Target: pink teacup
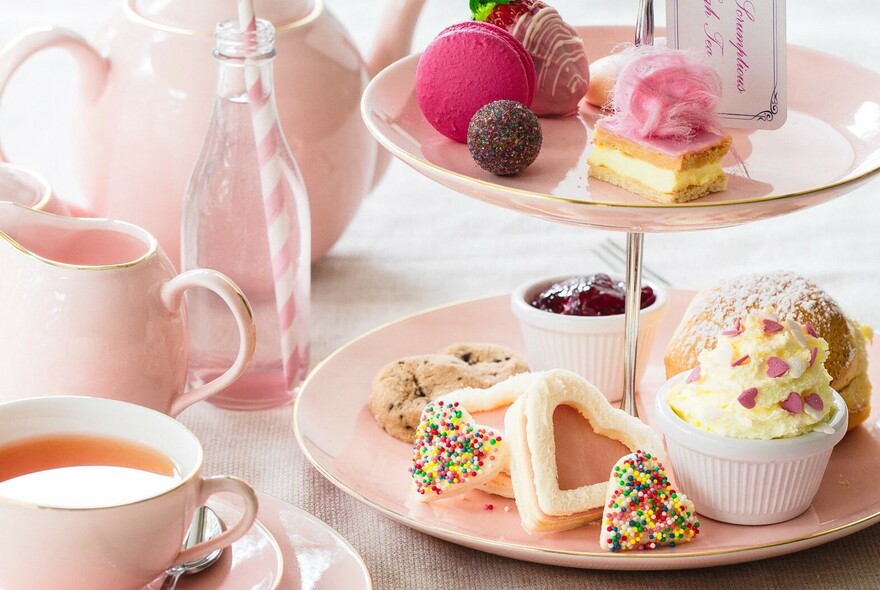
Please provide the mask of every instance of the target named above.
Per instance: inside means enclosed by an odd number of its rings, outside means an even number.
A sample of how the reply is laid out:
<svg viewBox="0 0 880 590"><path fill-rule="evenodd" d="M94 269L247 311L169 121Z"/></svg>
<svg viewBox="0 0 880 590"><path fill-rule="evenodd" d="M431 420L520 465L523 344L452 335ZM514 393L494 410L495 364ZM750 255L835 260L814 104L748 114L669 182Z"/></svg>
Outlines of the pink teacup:
<svg viewBox="0 0 880 590"><path fill-rule="evenodd" d="M10 203L0 204L0 401L50 395L79 395L112 398L143 405L174 416L192 404L222 390L242 374L255 350L255 331L251 308L240 289L224 275L212 270L196 269L178 275L152 235L137 226L117 221L56 216ZM216 293L229 307L239 327L239 352L233 365L213 381L184 392L188 359L188 338L183 293L191 287L204 287Z"/></svg>
<svg viewBox="0 0 880 590"><path fill-rule="evenodd" d="M224 476L202 477L203 451L198 439L176 420L153 410L115 400L71 396L28 399L0 404L0 521L4 527L0 536L0 588L7 590L139 590L170 568L231 544L251 528L259 503L252 488L240 479ZM244 503L245 510L238 522L227 522L226 532L185 550L181 550L185 533L197 508L218 492L236 494Z"/></svg>

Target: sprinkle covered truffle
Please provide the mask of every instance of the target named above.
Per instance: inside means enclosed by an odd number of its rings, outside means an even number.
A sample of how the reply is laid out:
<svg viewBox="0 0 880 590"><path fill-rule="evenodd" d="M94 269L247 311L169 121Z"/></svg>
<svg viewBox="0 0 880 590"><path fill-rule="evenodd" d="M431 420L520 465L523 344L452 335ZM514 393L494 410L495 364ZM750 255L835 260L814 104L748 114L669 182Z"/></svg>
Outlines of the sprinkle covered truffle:
<svg viewBox="0 0 880 590"><path fill-rule="evenodd" d="M467 142L471 156L480 167L498 176L512 176L520 173L533 163L540 151L542 143L542 132L540 123L536 115L521 103L509 100L499 100L486 105L475 113L468 127Z"/></svg>
<svg viewBox="0 0 880 590"><path fill-rule="evenodd" d="M413 457L410 471L415 489L426 501L442 495L449 496L464 492L488 478L494 477L506 458L506 443L500 433L488 427L475 424L469 413L456 402L435 401L428 404L423 411L413 447Z"/></svg>
<svg viewBox="0 0 880 590"><path fill-rule="evenodd" d="M663 465L650 453L639 450L621 458L613 467L607 490L605 508L600 535L600 545L605 549L612 552L653 549L666 545L673 547L680 543L688 542L698 535L700 525L695 516L694 505L685 495L674 490Z"/></svg>

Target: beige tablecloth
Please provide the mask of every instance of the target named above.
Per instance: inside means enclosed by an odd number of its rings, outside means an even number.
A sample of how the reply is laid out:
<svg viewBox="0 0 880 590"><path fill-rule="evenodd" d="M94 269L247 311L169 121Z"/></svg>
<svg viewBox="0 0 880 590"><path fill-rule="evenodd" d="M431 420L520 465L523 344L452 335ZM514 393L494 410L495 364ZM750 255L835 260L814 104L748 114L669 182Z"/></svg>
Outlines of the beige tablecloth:
<svg viewBox="0 0 880 590"><path fill-rule="evenodd" d="M531 589L587 588L726 589L880 588L880 527L874 527L832 543L784 557L713 569L651 573L586 571L531 564L485 554L431 538L392 521L336 489L306 462L295 441L291 426L292 408L250 413L225 412L203 402L180 417L200 438L206 449L207 472L241 475L257 488L308 510L342 533L362 553L377 588L385 590L490 588ZM607 269L591 250L611 234L541 221L473 201L429 181L395 161L383 181L366 201L344 237L313 269L313 362L320 361L337 347L372 328L427 307L507 291L520 282L541 274ZM880 328L880 245L879 180L833 202L781 218L715 231L647 236L645 261L678 286L700 286L739 272L790 268L824 285L853 316ZM47 174L55 187L67 194L76 191L67 137L71 107L58 97L75 79L64 56L43 55L16 76L16 84L4 102L0 122L6 144L14 146L16 159ZM846 57L880 73L880 5L870 0L793 0L788 7L788 40ZM118 0L0 0L0 41L6 42L20 28L41 23L66 24L89 36L116 7ZM576 24L632 24L637 1L559 0L555 4L566 18ZM381 24L375 1L327 0L360 47L367 47ZM465 17L466 0L429 0L414 43L420 49L443 27ZM878 117L880 96L873 96L873 114ZM21 114L40 113L41 120ZM816 85L835 83L816 79Z"/></svg>

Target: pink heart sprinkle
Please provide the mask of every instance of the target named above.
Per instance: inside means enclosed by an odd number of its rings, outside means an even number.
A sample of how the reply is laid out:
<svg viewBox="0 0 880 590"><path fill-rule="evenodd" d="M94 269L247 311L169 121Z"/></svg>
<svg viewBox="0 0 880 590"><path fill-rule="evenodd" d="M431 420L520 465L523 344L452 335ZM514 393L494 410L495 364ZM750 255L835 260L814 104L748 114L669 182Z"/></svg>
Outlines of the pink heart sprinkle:
<svg viewBox="0 0 880 590"><path fill-rule="evenodd" d="M811 351L810 355L809 366L810 367L812 367L814 363L817 358L818 352L818 348L814 347Z"/></svg>
<svg viewBox="0 0 880 590"><path fill-rule="evenodd" d="M781 359L777 357L769 357L767 364L767 376L774 378L782 377L789 369L789 365Z"/></svg>
<svg viewBox="0 0 880 590"><path fill-rule="evenodd" d="M686 377L685 383L688 384L692 383L699 379L701 372L701 368L698 364L698 366L692 370L690 374Z"/></svg>
<svg viewBox="0 0 880 590"><path fill-rule="evenodd" d="M731 363L731 367L734 367L739 366L745 363L750 360L750 356L747 354L737 359Z"/></svg>
<svg viewBox="0 0 880 590"><path fill-rule="evenodd" d="M742 324L741 323L741 318L737 317L733 329L723 331L722 334L724 336L733 337L737 336L743 332Z"/></svg>
<svg viewBox="0 0 880 590"><path fill-rule="evenodd" d="M797 392L791 392L788 397L784 401L780 403L781 407L792 414L800 414L803 410L803 401Z"/></svg>
<svg viewBox="0 0 880 590"><path fill-rule="evenodd" d="M806 332L811 336L818 339L818 335L814 327L810 321L807 321L804 325Z"/></svg>
<svg viewBox="0 0 880 590"><path fill-rule="evenodd" d="M756 405L756 397L759 391L753 387L743 391L738 397L737 400L744 408L749 409L753 409Z"/></svg>
<svg viewBox="0 0 880 590"><path fill-rule="evenodd" d="M772 320L764 319L762 323L763 323L763 329L765 334L770 334L782 331L784 329L782 324Z"/></svg>
<svg viewBox="0 0 880 590"><path fill-rule="evenodd" d="M818 411L822 411L824 408L824 403L822 399L818 394L814 392L809 394L805 396L803 401L812 408Z"/></svg>

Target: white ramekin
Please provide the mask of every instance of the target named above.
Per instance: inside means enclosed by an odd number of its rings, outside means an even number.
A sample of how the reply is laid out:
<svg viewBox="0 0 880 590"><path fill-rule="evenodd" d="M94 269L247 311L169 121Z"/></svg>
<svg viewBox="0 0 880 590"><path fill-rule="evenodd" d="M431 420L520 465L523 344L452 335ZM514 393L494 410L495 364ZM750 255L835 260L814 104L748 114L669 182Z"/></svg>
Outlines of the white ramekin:
<svg viewBox="0 0 880 590"><path fill-rule="evenodd" d="M814 431L797 437L763 440L730 438L704 431L687 423L674 412L665 398L668 390L687 377L687 371L667 380L655 397L653 424L665 435L666 445L678 486L694 502L697 512L712 519L735 524L760 525L776 523L791 519L806 511L817 492L833 449L846 433L848 421L848 409L842 397L834 391L835 413L829 424L834 432L830 434Z"/></svg>
<svg viewBox="0 0 880 590"><path fill-rule="evenodd" d="M624 386L624 350L625 318L623 314L611 316L570 316L540 310L530 305L533 298L553 284L576 275L564 275L544 278L521 285L511 294L511 310L519 321L526 347L530 369L537 371L560 368L575 372L592 383L611 401L620 400ZM645 369L649 352L660 321L666 312L668 297L664 290L651 283L642 282L654 290L657 301L640 312L637 348L639 352L637 364L636 383L640 381Z"/></svg>

